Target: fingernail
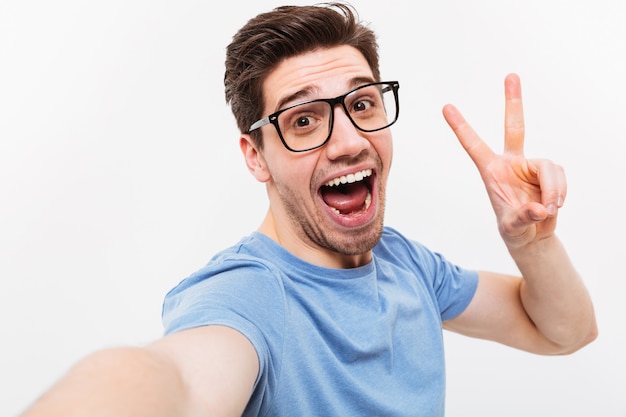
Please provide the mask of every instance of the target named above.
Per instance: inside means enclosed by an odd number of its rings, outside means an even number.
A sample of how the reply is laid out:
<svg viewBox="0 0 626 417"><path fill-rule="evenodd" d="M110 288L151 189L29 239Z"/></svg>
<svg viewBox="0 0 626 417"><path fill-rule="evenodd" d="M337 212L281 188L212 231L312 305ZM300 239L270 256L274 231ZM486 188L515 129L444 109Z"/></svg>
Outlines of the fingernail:
<svg viewBox="0 0 626 417"><path fill-rule="evenodd" d="M529 216L533 221L538 222L544 220L544 218L539 216L535 213L530 211Z"/></svg>
<svg viewBox="0 0 626 417"><path fill-rule="evenodd" d="M553 215L556 214L557 210L557 205L555 204L549 204L547 207L547 211L549 215Z"/></svg>

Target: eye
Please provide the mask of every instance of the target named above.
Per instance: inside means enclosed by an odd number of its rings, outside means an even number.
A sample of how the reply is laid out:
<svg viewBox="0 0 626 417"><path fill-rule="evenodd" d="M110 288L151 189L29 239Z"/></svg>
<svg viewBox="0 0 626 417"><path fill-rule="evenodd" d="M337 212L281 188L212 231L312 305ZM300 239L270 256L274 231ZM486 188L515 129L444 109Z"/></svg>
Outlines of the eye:
<svg viewBox="0 0 626 417"><path fill-rule="evenodd" d="M280 129L284 134L305 135L310 133L326 123L323 122L328 120L329 106L324 102L312 101L314 102L305 103L293 106L280 114L279 119Z"/></svg>
<svg viewBox="0 0 626 417"><path fill-rule="evenodd" d="M370 101L362 99L355 101L352 106L352 110L355 112L359 112L366 111L371 108L372 104Z"/></svg>
<svg viewBox="0 0 626 417"><path fill-rule="evenodd" d="M302 116L295 120L295 121L294 125L299 128L303 128L308 126L312 124L314 119L310 116Z"/></svg>

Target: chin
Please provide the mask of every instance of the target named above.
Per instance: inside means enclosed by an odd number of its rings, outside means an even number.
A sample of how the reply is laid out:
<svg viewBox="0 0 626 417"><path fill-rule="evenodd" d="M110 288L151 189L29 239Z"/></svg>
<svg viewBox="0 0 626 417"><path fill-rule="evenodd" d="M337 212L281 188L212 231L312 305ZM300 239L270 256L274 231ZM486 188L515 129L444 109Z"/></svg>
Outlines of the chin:
<svg viewBox="0 0 626 417"><path fill-rule="evenodd" d="M324 248L339 254L352 256L365 254L372 250L379 241L382 234L383 226L382 215L367 226L349 229L345 228L341 231L334 231L329 233L325 233L322 239L316 243ZM313 237L313 241L319 240Z"/></svg>

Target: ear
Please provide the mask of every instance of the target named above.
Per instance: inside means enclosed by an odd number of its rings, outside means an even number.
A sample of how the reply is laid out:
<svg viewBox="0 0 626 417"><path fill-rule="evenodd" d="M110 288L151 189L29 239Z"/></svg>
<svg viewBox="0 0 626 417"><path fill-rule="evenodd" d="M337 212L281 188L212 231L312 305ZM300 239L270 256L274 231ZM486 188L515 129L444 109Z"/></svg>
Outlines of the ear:
<svg viewBox="0 0 626 417"><path fill-rule="evenodd" d="M258 150L249 134L243 134L240 138L240 148L244 157L245 162L248 169L259 182L266 182L270 180L271 176L262 152Z"/></svg>

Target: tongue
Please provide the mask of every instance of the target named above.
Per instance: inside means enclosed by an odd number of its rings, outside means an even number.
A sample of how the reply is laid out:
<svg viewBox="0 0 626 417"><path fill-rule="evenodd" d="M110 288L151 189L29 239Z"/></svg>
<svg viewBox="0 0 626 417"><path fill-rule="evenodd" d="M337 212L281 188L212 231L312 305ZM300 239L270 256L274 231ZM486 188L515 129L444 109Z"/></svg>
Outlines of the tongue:
<svg viewBox="0 0 626 417"><path fill-rule="evenodd" d="M322 197L327 205L336 209L343 214L347 214L359 211L363 208L368 192L367 186L362 182L355 182L355 183L331 187L324 186L322 190Z"/></svg>

